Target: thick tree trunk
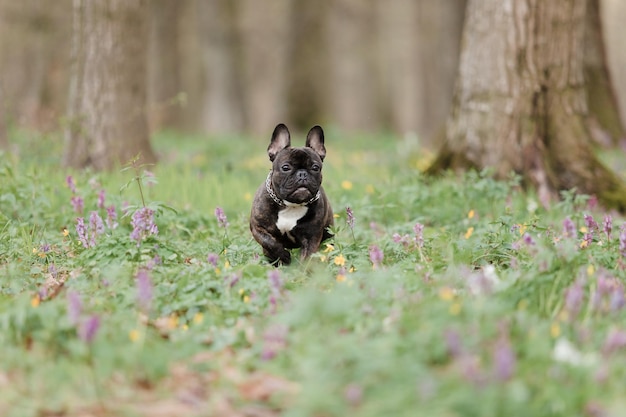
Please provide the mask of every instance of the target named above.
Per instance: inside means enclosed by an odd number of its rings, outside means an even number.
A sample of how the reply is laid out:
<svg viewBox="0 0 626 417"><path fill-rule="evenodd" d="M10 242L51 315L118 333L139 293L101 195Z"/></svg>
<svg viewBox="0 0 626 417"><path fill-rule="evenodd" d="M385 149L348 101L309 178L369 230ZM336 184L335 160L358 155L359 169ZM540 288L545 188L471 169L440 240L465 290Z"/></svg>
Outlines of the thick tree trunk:
<svg viewBox="0 0 626 417"><path fill-rule="evenodd" d="M587 9L585 27L584 71L589 111L589 118L588 122L592 138L598 143L605 146L614 145L624 137L624 129L620 117L618 103L609 73L601 18L599 0L587 0Z"/></svg>
<svg viewBox="0 0 626 417"><path fill-rule="evenodd" d="M535 185L544 204L561 190L576 188L579 192L596 195L605 205L626 210L626 189L623 183L594 156L588 124L588 111L583 72L586 0L468 0L463 42L453 108L447 125L446 140L430 172L448 168L492 167L497 177L504 178L512 171L521 174L528 184Z"/></svg>
<svg viewBox="0 0 626 417"><path fill-rule="evenodd" d="M623 33L623 26L626 19L626 2L623 0L601 0L601 6L600 10L607 57L607 63L611 77L612 84L615 89L621 117L622 125L626 125L626 38Z"/></svg>
<svg viewBox="0 0 626 417"><path fill-rule="evenodd" d="M73 74L70 88L69 125L66 131L65 164L76 167L91 166L96 169L107 169L126 163L139 154L141 163L154 162L156 158L150 145L145 112L146 101L147 5L146 0L74 0Z"/></svg>
<svg viewBox="0 0 626 417"><path fill-rule="evenodd" d="M183 2L168 0L150 0L149 4L150 14L150 32L148 78L148 99L149 115L148 119L151 132L166 128L172 128L176 129L181 127L180 111L184 101L182 96L180 63L181 65L181 57L179 51L179 26Z"/></svg>

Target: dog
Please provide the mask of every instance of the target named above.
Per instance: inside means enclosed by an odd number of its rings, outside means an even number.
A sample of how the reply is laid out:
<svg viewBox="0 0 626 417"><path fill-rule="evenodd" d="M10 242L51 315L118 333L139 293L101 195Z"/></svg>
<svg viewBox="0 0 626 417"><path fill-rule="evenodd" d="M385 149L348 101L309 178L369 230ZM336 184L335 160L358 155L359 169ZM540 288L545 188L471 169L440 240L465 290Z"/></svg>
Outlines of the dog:
<svg viewBox="0 0 626 417"><path fill-rule="evenodd" d="M266 179L260 186L254 196L250 219L250 229L254 238L261 246L268 261L275 266L291 264L291 249L300 248L301 259L305 259L318 250L322 241L332 236L328 228L333 225L333 212L329 201L322 187L322 166L326 153L323 129L319 126L312 127L308 133L304 147L291 147L290 134L288 128L283 124L278 124L274 130L267 151L272 167Z"/></svg>

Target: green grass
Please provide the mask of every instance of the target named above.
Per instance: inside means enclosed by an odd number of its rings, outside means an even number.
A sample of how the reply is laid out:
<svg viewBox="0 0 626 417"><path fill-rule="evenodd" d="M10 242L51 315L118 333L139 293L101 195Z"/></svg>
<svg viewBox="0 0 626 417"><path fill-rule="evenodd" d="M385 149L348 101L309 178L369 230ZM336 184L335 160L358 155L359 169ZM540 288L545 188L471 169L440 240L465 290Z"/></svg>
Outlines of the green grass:
<svg viewBox="0 0 626 417"><path fill-rule="evenodd" d="M143 168L99 173L60 169L61 144L58 137L12 133L12 152L0 155L0 416L264 415L309 416L488 416L619 415L624 406L622 392L626 369L626 330L623 303L626 262L619 245L621 217L612 212L613 228L610 238L603 231L604 211L590 204L587 197L568 193L548 210L540 207L534 194L522 191L515 176L505 182L492 181L488 172L425 179L418 170L432 157L415 143L382 136L348 137L328 131L324 184L336 214L335 237L309 260L276 270L266 264L247 227L252 196L269 169L265 141L239 137L189 137L168 133L154 139L162 163L150 169L157 180L151 186ZM106 210L98 207L98 192L105 190L106 206L115 205L119 226L97 236L94 247L85 248L79 240L66 176L71 175L84 202L85 223L93 210L106 220ZM154 209L158 232L137 244L130 238L132 214L142 203L137 180L141 181L146 205ZM139 302L137 275L146 270L153 289L148 306ZM592 215L599 226L586 246L584 214ZM84 335L86 323L96 317L100 324L92 340ZM222 228L214 215L216 207L224 209L230 225ZM563 221L569 216L577 230L569 237L564 234ZM380 248L385 257L374 266L369 252ZM353 210L356 221L353 229L347 225L346 206ZM421 244L413 228L418 223L424 226ZM77 296L82 301L79 315L71 305ZM624 163L613 154L609 163L618 168Z"/></svg>

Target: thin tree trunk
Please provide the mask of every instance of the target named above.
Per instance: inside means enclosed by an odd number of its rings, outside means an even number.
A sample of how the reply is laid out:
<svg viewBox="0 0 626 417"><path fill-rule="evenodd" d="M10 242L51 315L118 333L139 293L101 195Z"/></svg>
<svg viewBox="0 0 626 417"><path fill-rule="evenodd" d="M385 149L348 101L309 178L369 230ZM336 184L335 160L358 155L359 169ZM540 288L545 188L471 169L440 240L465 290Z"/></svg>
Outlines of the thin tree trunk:
<svg viewBox="0 0 626 417"><path fill-rule="evenodd" d="M145 113L146 99L146 84L147 4L145 0L74 0L73 74L70 89L69 125L66 131L65 164L76 167L92 166L96 169L109 169L129 161L140 154L142 163L154 162L156 158L150 145Z"/></svg>
<svg viewBox="0 0 626 417"><path fill-rule="evenodd" d="M246 127L248 131L258 137L263 137L279 122L284 121L287 113L286 92L286 78L288 66L287 53L289 33L290 0L274 0L270 2L266 2L255 0L240 0L238 17L239 31L241 39L243 78L243 90L247 111Z"/></svg>
<svg viewBox="0 0 626 417"><path fill-rule="evenodd" d="M331 65L329 66L330 76L329 90L327 96L327 113L331 115L340 128L350 131L366 131L379 127L377 91L377 81L375 67L375 44L376 34L374 22L373 4L371 0L332 0L329 8L327 40Z"/></svg>
<svg viewBox="0 0 626 417"><path fill-rule="evenodd" d="M544 205L562 189L576 188L579 192L596 195L605 205L626 211L626 186L594 156L587 120L588 114L584 78L584 28L586 0L524 0L469 0L453 109L447 125L446 141L429 173L448 168L493 168L497 177L504 178L513 171L522 175L528 184L534 184Z"/></svg>
<svg viewBox="0 0 626 417"><path fill-rule="evenodd" d="M233 132L243 130L245 117L240 84L239 47L235 25L235 2L228 0L204 0L198 2L198 17L202 34L202 52L204 60L204 71L206 75L206 86L205 101L203 108L202 128L207 132Z"/></svg>
<svg viewBox="0 0 626 417"><path fill-rule="evenodd" d="M180 112L184 101L182 96L180 67L181 59L179 51L179 26L183 2L168 0L151 0L149 4L151 25L150 30L150 38L148 76L148 90L149 122L150 130L154 131L166 128L181 128Z"/></svg>

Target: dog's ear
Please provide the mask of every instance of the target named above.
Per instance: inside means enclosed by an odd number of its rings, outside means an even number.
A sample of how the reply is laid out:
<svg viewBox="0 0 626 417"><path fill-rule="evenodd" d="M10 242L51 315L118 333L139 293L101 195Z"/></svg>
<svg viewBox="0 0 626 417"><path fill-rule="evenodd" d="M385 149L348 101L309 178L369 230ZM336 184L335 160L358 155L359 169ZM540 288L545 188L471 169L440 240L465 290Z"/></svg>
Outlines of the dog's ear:
<svg viewBox="0 0 626 417"><path fill-rule="evenodd" d="M320 157L323 161L326 154L326 150L324 144L324 133L322 128L318 124L310 129L307 135L306 142L306 146L312 148Z"/></svg>
<svg viewBox="0 0 626 417"><path fill-rule="evenodd" d="M290 134L288 129L285 125L281 123L276 126L273 132L270 144L267 150L270 161L273 162L276 156L279 151L286 148L290 146Z"/></svg>

